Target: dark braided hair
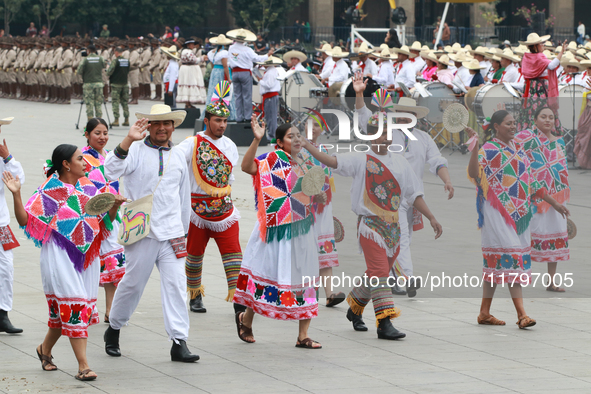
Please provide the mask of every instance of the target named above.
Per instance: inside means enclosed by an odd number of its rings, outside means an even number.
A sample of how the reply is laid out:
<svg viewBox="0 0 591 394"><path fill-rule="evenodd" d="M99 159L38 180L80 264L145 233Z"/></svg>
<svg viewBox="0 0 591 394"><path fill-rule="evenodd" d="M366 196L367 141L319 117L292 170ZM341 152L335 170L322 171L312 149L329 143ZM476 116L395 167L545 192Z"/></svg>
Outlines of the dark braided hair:
<svg viewBox="0 0 591 394"><path fill-rule="evenodd" d="M63 167L63 161L65 160L71 162L72 157L78 148L77 146L69 144L61 144L54 149L51 160L52 164L47 173L48 179L52 174L57 172L59 174Z"/></svg>
<svg viewBox="0 0 591 394"><path fill-rule="evenodd" d="M494 113L491 117L488 129L485 131L484 136L484 140L485 142L490 141L493 137L494 130L494 125L496 124L501 125L504 120L510 113L508 111L504 110L499 110Z"/></svg>

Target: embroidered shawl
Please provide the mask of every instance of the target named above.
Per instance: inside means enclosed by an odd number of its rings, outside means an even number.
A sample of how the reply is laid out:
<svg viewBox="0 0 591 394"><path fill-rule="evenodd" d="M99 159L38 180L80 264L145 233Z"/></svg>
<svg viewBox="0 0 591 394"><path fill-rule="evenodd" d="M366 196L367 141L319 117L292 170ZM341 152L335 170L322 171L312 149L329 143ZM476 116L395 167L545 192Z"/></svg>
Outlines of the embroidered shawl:
<svg viewBox="0 0 591 394"><path fill-rule="evenodd" d="M255 160L259 171L252 177L255 190L255 202L262 240L267 243L277 240L287 239L308 233L313 222L313 215L311 214L310 197L305 195L302 191L301 186L304 171L297 163L293 162L291 156L282 150L276 150L259 156Z"/></svg>
<svg viewBox="0 0 591 394"><path fill-rule="evenodd" d="M206 138L198 134L195 138L195 150L192 161L195 179L200 188L213 197L223 197L231 194L231 188L229 182L233 167L229 159L212 143Z"/></svg>
<svg viewBox="0 0 591 394"><path fill-rule="evenodd" d="M106 178L104 170L104 164L105 158L97 151L89 146L87 146L82 148L83 157L86 163L85 172L87 177L101 193L108 192L114 194L119 194L119 181L110 181Z"/></svg>
<svg viewBox="0 0 591 394"><path fill-rule="evenodd" d="M570 200L570 189L568 181L568 170L566 158L566 149L563 137L551 142L541 130L540 132L537 128L533 130L524 130L517 135L516 139L523 147L531 164L531 170L532 174L540 184L555 200L562 204ZM538 212L547 212L550 207L548 203L542 200L536 204Z"/></svg>
<svg viewBox="0 0 591 394"><path fill-rule="evenodd" d="M391 171L377 158L367 154L366 165L366 177L364 195L363 194L364 203L370 211L376 214L379 218L388 223L394 223L398 222L398 210L400 203L401 188Z"/></svg>
<svg viewBox="0 0 591 394"><path fill-rule="evenodd" d="M313 203L313 206L316 212L321 213L324 211L325 207L331 203L332 199L332 194L335 189L334 180L331 168L325 165L312 156L306 149L302 149L298 155L300 156L303 161L303 166L305 167L306 171L310 169L315 166L320 166L323 168L325 175L325 182L322 191L326 193L327 199L326 203L323 204L319 203ZM317 146L316 144L312 144L328 155L328 151L322 146Z"/></svg>
<svg viewBox="0 0 591 394"><path fill-rule="evenodd" d="M477 210L479 214L478 227L482 227L484 220L482 212L484 200L488 201L503 217L508 225L516 230L517 234L522 234L527 228L534 212L531 203L534 198L540 198L545 191L532 175L530 163L525 152L517 142L514 147L509 146L495 138L483 145L479 152L480 173L477 180L469 179L478 187Z"/></svg>
<svg viewBox="0 0 591 394"><path fill-rule="evenodd" d="M107 237L112 227L108 214L102 218L86 214L84 208L87 201L99 192L93 183L86 177L80 178L75 186L64 183L59 179L58 175L54 173L37 190L26 204L25 209L29 215L27 224L24 229L27 236L35 241L36 246L40 246L51 238L61 249L65 250L77 270L81 272L89 266L99 255L101 242Z"/></svg>

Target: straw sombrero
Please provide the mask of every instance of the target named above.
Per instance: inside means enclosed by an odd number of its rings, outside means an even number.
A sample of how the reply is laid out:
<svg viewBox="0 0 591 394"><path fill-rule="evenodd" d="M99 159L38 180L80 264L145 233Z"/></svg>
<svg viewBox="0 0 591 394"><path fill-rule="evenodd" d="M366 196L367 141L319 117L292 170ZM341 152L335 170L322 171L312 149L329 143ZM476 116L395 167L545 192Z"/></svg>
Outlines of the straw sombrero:
<svg viewBox="0 0 591 394"><path fill-rule="evenodd" d="M480 70L485 68L485 67L480 65L479 61L475 59L473 59L469 61L462 62L463 67L464 67L470 70Z"/></svg>
<svg viewBox="0 0 591 394"><path fill-rule="evenodd" d="M369 49L368 45L364 42L363 42L356 51L356 53L361 54L370 54L374 52L374 50L373 49Z"/></svg>
<svg viewBox="0 0 591 394"><path fill-rule="evenodd" d="M487 50L487 48L480 46L476 47L478 48L469 51L470 53L474 55L474 54L484 56L486 56Z"/></svg>
<svg viewBox="0 0 591 394"><path fill-rule="evenodd" d="M280 66L283 62L283 60L279 59L280 58L274 56L270 56L266 61L262 62L255 62L256 64L264 66Z"/></svg>
<svg viewBox="0 0 591 394"><path fill-rule="evenodd" d="M336 47L331 49L330 51L326 51L326 53L334 58L344 58L348 56L349 54L349 52L343 52L342 48L340 46L336 46Z"/></svg>
<svg viewBox="0 0 591 394"><path fill-rule="evenodd" d="M410 52L410 50L408 46L404 45L400 48L393 48L394 52L401 54L403 54L408 56L411 58L413 58L417 56L417 54Z"/></svg>
<svg viewBox="0 0 591 394"><path fill-rule="evenodd" d="M292 50L287 52L283 55L283 59L287 61L293 58L296 58L300 60L300 62L307 60L307 56L303 53L299 51L295 50Z"/></svg>
<svg viewBox="0 0 591 394"><path fill-rule="evenodd" d="M0 119L0 126L3 125L7 125L11 123L13 121L14 117L7 117L9 118Z"/></svg>
<svg viewBox="0 0 591 394"><path fill-rule="evenodd" d="M584 60L579 63L586 68L591 68L591 60Z"/></svg>
<svg viewBox="0 0 591 394"><path fill-rule="evenodd" d="M570 59L565 62L561 62L561 65L566 68L566 67L570 66L571 67L575 67L580 71L585 70L587 67L575 59Z"/></svg>
<svg viewBox="0 0 591 394"><path fill-rule="evenodd" d="M223 46L232 44L233 41L227 38L224 34L221 34L216 37L214 37L210 38L209 42L214 45L221 45Z"/></svg>
<svg viewBox="0 0 591 394"><path fill-rule="evenodd" d="M519 44L527 46L541 44L549 40L552 37L549 35L545 35L540 37L537 33L530 33L527 37L527 41L519 41Z"/></svg>
<svg viewBox="0 0 591 394"><path fill-rule="evenodd" d="M497 56L503 58L507 59L515 63L520 62L521 60L519 57L515 56L512 50L510 49L504 49L502 53L498 53Z"/></svg>
<svg viewBox="0 0 591 394"><path fill-rule="evenodd" d="M324 43L321 48L315 48L316 51L327 53L325 52L332 50L332 48L330 44L328 43Z"/></svg>
<svg viewBox="0 0 591 394"><path fill-rule="evenodd" d="M429 108L418 106L417 105L415 100L411 98L405 97L401 97L398 102L398 103L393 105L392 110L399 112L410 112L415 114L418 119L423 118L429 114Z"/></svg>
<svg viewBox="0 0 591 394"><path fill-rule="evenodd" d="M166 54L166 55L178 60L180 59L179 54L178 54L176 45L172 45L170 48L162 47L159 49Z"/></svg>
<svg viewBox="0 0 591 394"><path fill-rule="evenodd" d="M159 121L170 120L174 121L174 128L178 127L184 120L186 116L186 111L182 110L172 111L170 106L162 104L156 104L151 107L150 113L149 114L137 112L135 114L138 119L146 118L150 121Z"/></svg>
<svg viewBox="0 0 591 394"><path fill-rule="evenodd" d="M426 59L430 60L436 63L440 62L436 55L434 51L429 51L422 55L425 59Z"/></svg>
<svg viewBox="0 0 591 394"><path fill-rule="evenodd" d="M462 51L462 45L456 42L451 47L451 51L456 53L460 51Z"/></svg>
<svg viewBox="0 0 591 394"><path fill-rule="evenodd" d="M415 41L409 48L410 50L415 51L421 51L424 49L419 41Z"/></svg>
<svg viewBox="0 0 591 394"><path fill-rule="evenodd" d="M454 66L454 63L450 61L450 59L448 55L443 55L436 61L439 63L449 66Z"/></svg>
<svg viewBox="0 0 591 394"><path fill-rule="evenodd" d="M226 32L226 36L237 41L244 42L252 42L256 41L257 38L255 34L245 29L241 28L242 29L236 29Z"/></svg>
<svg viewBox="0 0 591 394"><path fill-rule="evenodd" d="M397 55L390 52L389 49L383 49L382 51L378 53L374 53L375 56L382 59L394 60L397 59Z"/></svg>
<svg viewBox="0 0 591 394"><path fill-rule="evenodd" d="M470 60L472 59L467 56L466 52L461 51L456 54L449 55L449 57L452 61L462 63Z"/></svg>

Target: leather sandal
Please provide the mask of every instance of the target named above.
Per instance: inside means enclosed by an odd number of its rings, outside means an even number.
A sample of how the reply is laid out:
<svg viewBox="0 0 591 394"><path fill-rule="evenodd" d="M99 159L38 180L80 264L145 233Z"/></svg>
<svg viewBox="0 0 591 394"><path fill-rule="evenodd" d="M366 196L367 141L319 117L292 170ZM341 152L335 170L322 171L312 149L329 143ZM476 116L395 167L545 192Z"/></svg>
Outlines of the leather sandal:
<svg viewBox="0 0 591 394"><path fill-rule="evenodd" d="M104 316L104 323L110 324L109 317L106 313Z"/></svg>
<svg viewBox="0 0 591 394"><path fill-rule="evenodd" d="M320 344L319 342L315 341L308 337L300 341L298 337L295 347L301 348L312 349L320 349L322 348L321 344L320 346L314 346L314 344Z"/></svg>
<svg viewBox="0 0 591 394"><path fill-rule="evenodd" d="M96 374L95 376L88 376L89 373L93 372L95 372L90 369L86 369L82 371L78 371L78 374L76 375L75 376L76 379L82 381L91 381L96 379L97 378Z"/></svg>
<svg viewBox="0 0 591 394"><path fill-rule="evenodd" d="M341 303L346 299L346 295L342 292L337 293L339 294L335 293L331 294L327 299L326 307L333 307Z"/></svg>
<svg viewBox="0 0 591 394"><path fill-rule="evenodd" d="M478 324L485 325L506 325L505 321L500 320L493 316L494 315L489 315L488 317L483 319L479 315L477 319L478 323Z"/></svg>
<svg viewBox="0 0 591 394"><path fill-rule="evenodd" d="M246 312L238 312L235 314L235 318L237 329L238 335L241 340L247 343L255 343L252 327L248 327L243 324L242 321L241 316ZM254 339L251 341L247 340L247 337L251 337Z"/></svg>
<svg viewBox="0 0 591 394"><path fill-rule="evenodd" d="M558 287L558 286L551 285L547 287L546 290L550 292L558 292L560 293L565 292L565 289L563 288Z"/></svg>
<svg viewBox="0 0 591 394"><path fill-rule="evenodd" d="M524 329L536 325L536 321L528 316L527 315L520 318L519 319L516 323L518 325L520 329Z"/></svg>
<svg viewBox="0 0 591 394"><path fill-rule="evenodd" d="M52 362L53 357L51 356L44 355L42 349L42 343L39 347L39 350L36 349L36 354L37 352L38 357L42 364L42 369L45 371L54 371L58 370L57 366ZM51 369L47 369L46 366L51 366L56 368Z"/></svg>

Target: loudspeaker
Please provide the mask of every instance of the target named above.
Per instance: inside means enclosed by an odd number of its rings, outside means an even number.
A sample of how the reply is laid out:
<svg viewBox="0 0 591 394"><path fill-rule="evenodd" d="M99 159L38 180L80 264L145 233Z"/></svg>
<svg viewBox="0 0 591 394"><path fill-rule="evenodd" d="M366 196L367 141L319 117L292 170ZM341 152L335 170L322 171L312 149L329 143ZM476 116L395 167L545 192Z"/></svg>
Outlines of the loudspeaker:
<svg viewBox="0 0 591 394"><path fill-rule="evenodd" d="M200 109L196 108L175 108L177 109L173 109L173 111L178 111L183 110L187 113L185 118L182 124L177 127L178 128L191 128L195 127L196 118L197 119L201 118L200 117Z"/></svg>
<svg viewBox="0 0 591 394"><path fill-rule="evenodd" d="M250 123L244 123L228 122L224 135L229 138L238 146L250 146L254 138L251 127ZM204 126L203 121L197 120L195 124L194 134L204 130ZM268 141L265 134L261 140L259 146L264 146L268 145Z"/></svg>

